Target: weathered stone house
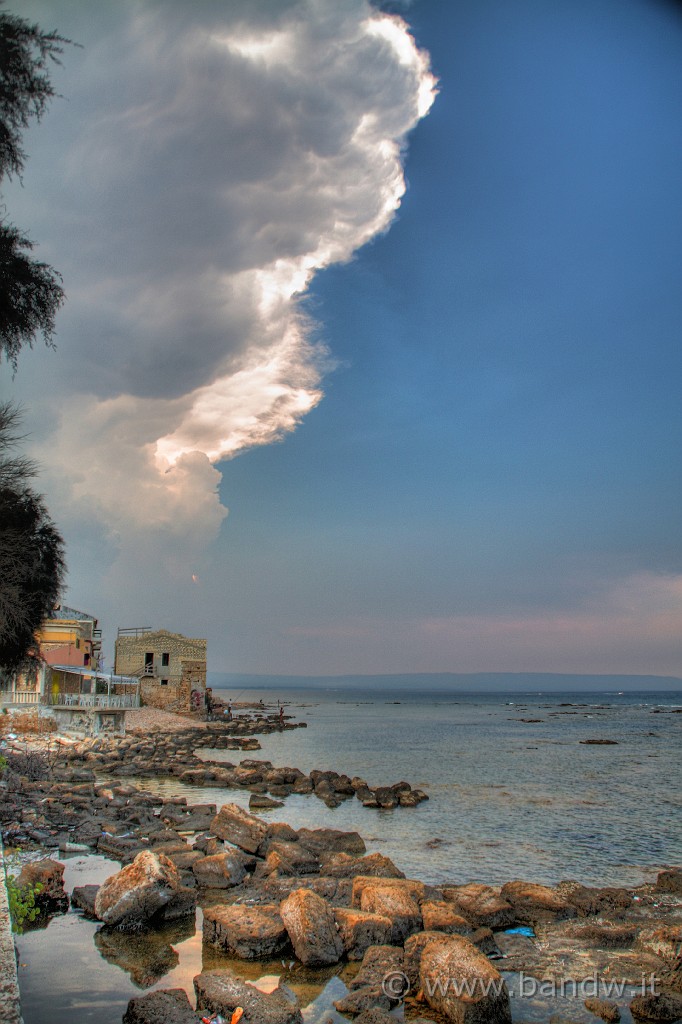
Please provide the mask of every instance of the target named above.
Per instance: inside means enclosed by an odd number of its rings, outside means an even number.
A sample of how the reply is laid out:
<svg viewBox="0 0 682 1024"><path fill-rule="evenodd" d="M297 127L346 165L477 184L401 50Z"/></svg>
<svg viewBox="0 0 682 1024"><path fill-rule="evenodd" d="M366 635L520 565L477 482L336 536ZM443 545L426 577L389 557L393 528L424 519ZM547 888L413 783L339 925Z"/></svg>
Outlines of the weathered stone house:
<svg viewBox="0 0 682 1024"><path fill-rule="evenodd" d="M140 678L140 696L142 704L172 711L186 711L203 708L206 685L206 639L189 638L166 630L152 631L148 626L129 629L119 629L115 645L115 673Z"/></svg>

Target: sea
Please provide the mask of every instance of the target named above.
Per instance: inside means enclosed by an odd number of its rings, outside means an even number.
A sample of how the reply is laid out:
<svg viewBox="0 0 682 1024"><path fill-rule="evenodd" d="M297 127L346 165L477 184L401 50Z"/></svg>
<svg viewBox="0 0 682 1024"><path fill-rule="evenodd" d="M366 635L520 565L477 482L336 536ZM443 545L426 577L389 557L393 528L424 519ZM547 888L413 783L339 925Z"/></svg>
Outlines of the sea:
<svg viewBox="0 0 682 1024"><path fill-rule="evenodd" d="M431 883L480 881L497 885L517 877L549 884L572 878L587 884L637 884L650 879L662 865L682 862L682 692L591 693L446 693L424 689L343 690L344 689L213 691L225 700L282 702L288 715L308 723L308 728L260 737L262 749L251 756L304 770L328 769L363 778L372 786L406 781L428 793L429 800L413 809L369 810L353 799L331 810L315 797L292 796L276 814L297 827L325 826L360 831L370 849L389 855L408 875ZM234 800L234 792L225 791L226 799Z"/></svg>
<svg viewBox="0 0 682 1024"><path fill-rule="evenodd" d="M263 749L244 756L304 770L327 769L364 778L372 787L404 781L427 792L429 799L415 808L368 809L352 798L332 810L313 795L287 797L284 807L259 814L298 827L329 827L360 832L370 852L381 851L408 875L431 883L479 881L497 885L517 878L551 885L568 878L590 885L637 885L654 879L658 870L682 861L682 691L602 692L451 692L429 689L426 679L422 685L373 688L335 686L214 689L214 696L241 704L262 701L272 711L281 702L292 721L305 721L307 727L259 737ZM204 968L221 966L216 954L201 945L201 916L167 934L119 942L74 911L55 918L44 928L17 937L24 1024L120 1023L128 999L152 988L185 987L192 998L192 978ZM345 990L343 970L328 970L326 974L287 977L302 999L305 1024L343 1020L332 1007ZM187 797L188 803L248 803L248 793L226 789L183 787L176 779L139 780L142 789ZM119 867L101 856L64 856L66 887L103 881ZM277 984L272 965L229 964L258 985ZM541 1021L564 1006L514 1005L514 1018ZM201 756L235 762L243 758L236 751L201 751ZM573 1019L581 1019L585 1008L573 1006Z"/></svg>

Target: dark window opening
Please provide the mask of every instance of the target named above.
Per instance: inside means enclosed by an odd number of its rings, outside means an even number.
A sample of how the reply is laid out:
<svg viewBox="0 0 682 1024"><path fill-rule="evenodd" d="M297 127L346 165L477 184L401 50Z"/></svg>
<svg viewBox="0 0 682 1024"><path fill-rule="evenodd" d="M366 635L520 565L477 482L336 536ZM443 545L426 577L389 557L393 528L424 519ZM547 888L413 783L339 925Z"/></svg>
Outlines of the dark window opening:
<svg viewBox="0 0 682 1024"><path fill-rule="evenodd" d="M154 660L154 652L149 652L145 654L145 668L153 666Z"/></svg>
<svg viewBox="0 0 682 1024"><path fill-rule="evenodd" d="M167 686L169 681L168 679L162 679L161 678L160 683L162 686Z"/></svg>
<svg viewBox="0 0 682 1024"><path fill-rule="evenodd" d="M162 652L162 666L168 666L169 664L169 654L168 652L164 652L163 654Z"/></svg>

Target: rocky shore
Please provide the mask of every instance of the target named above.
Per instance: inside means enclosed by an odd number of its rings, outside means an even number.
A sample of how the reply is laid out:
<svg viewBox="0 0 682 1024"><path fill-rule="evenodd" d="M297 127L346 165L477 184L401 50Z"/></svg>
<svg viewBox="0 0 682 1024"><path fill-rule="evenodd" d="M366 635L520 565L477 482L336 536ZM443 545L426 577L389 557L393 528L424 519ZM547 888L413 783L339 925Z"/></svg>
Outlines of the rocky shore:
<svg viewBox="0 0 682 1024"><path fill-rule="evenodd" d="M310 970L346 971L346 994L334 1002L338 1013L361 1024L391 1024L390 1010L404 1002L407 1017L468 1024L511 1022L510 990L521 975L540 984L576 983L592 978L626 983L638 989L610 1000L597 990L579 1004L608 1022L629 1011L636 1020L670 1022L682 1019L682 868L661 871L656 884L635 889L586 887L572 880L551 887L518 880L499 887L471 883L433 886L406 877L388 857L368 852L358 832L300 828L262 819L235 804L188 803L184 798L165 799L126 783L125 776L168 773L199 785L232 785L269 800L295 792L314 793L326 801L356 797L378 807L377 790L333 772L304 773L246 759L235 765L200 762L192 750L203 745L248 750L257 730L246 722L228 730L221 722L218 729L74 743L16 756L0 805L5 842L37 843L41 848L100 852L123 863L101 886L77 886L70 899L85 915L102 923L94 939L104 957L127 962L143 982L159 980L165 970L148 972L141 937L164 935L169 928L193 928L197 905L203 914L204 970L194 978L196 1011L183 989L160 990L132 999L122 1020L127 1024L196 1024L200 1016L222 1015L227 1021L237 1006L244 1009L243 1024L301 1024L300 1000L283 980L269 993L246 981L252 963L299 964ZM17 884L41 887L38 898L45 915L64 912L63 866L49 857L24 866ZM403 782L391 788L397 809L412 789Z"/></svg>

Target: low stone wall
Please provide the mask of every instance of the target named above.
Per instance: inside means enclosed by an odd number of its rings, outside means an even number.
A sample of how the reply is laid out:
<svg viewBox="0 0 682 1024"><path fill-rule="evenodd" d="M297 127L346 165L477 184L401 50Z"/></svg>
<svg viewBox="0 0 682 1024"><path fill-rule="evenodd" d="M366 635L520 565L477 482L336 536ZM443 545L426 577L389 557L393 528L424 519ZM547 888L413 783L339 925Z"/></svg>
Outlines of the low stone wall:
<svg viewBox="0 0 682 1024"><path fill-rule="evenodd" d="M11 927L6 881L4 853L1 836L0 838L0 1020L5 1024L23 1024L21 1014L15 947Z"/></svg>

